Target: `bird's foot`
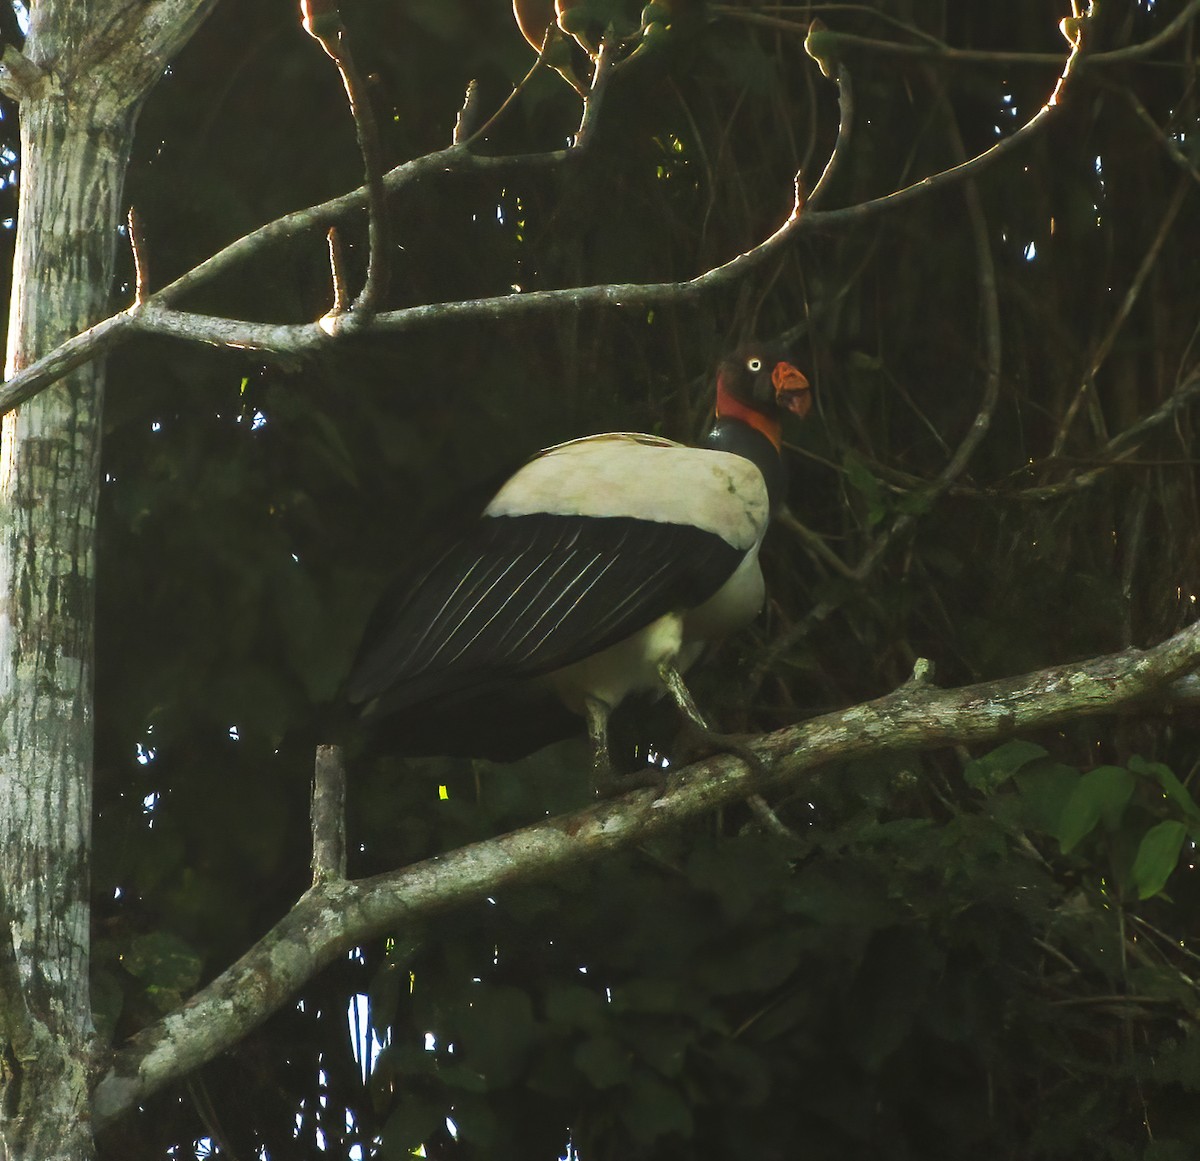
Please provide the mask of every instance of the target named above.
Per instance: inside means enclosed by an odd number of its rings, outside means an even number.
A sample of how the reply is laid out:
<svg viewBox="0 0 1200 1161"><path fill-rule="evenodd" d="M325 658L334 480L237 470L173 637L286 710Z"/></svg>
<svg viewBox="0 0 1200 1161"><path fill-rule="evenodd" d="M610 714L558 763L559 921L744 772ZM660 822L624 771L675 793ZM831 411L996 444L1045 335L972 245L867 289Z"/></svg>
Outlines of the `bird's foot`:
<svg viewBox="0 0 1200 1161"><path fill-rule="evenodd" d="M767 775L767 767L749 744L755 735L723 733L686 718L681 729L679 741L681 748L680 765L691 763L719 754L729 754L742 760L756 777Z"/></svg>

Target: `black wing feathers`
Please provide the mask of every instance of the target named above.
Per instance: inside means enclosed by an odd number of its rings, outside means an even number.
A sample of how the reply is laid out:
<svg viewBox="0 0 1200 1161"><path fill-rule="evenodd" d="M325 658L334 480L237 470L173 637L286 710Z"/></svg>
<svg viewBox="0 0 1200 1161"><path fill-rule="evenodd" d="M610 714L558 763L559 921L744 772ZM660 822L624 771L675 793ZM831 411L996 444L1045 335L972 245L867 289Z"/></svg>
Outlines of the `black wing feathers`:
<svg viewBox="0 0 1200 1161"><path fill-rule="evenodd" d="M549 672L603 649L671 611L696 606L715 593L736 568L743 554L715 535L690 526L616 517L538 515L485 517L464 537L445 547L434 563L380 608L349 681L347 695L354 703L379 702L368 710L380 714Z"/></svg>

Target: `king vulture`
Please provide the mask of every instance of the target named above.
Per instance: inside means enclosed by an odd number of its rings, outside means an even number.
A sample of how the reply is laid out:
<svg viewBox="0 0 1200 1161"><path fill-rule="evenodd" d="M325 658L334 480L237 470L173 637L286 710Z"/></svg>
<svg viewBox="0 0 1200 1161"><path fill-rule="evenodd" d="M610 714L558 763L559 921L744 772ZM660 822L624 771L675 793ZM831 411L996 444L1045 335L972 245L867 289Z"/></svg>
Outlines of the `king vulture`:
<svg viewBox="0 0 1200 1161"><path fill-rule="evenodd" d="M666 690L695 724L704 725L680 676L708 645L743 627L761 610L765 590L757 556L773 509L782 500L781 422L784 412L806 415L812 400L807 379L771 344L749 343L722 361L716 375L715 422L696 448L647 434L611 433L580 438L539 452L503 484L470 525L443 542L377 610L347 685L348 700L360 706L365 725L387 727L403 749L405 729L426 739L408 753L470 753L471 710L516 692L508 718L532 712L547 698L588 723L598 778L608 773L608 716L630 692Z"/></svg>

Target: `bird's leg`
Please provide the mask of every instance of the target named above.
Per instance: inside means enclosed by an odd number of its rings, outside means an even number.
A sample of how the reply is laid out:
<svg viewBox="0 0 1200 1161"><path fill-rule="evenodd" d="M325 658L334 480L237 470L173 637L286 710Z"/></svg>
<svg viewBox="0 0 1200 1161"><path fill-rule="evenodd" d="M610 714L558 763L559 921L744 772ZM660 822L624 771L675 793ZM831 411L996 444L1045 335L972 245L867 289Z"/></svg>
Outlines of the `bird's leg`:
<svg viewBox="0 0 1200 1161"><path fill-rule="evenodd" d="M613 769L608 743L608 719L612 708L601 699L587 696L584 701L589 736L594 749L593 768L593 791L596 796L619 794L633 789L662 785L661 772L653 768L645 772L620 775Z"/></svg>
<svg viewBox="0 0 1200 1161"><path fill-rule="evenodd" d="M588 732L593 748L593 792L598 795L603 788L612 784L614 777L608 741L608 720L611 710L607 703L589 695L584 700Z"/></svg>
<svg viewBox="0 0 1200 1161"><path fill-rule="evenodd" d="M658 670L661 679L679 709L702 731L709 731L710 728L695 703L679 671L671 662L661 662Z"/></svg>
<svg viewBox="0 0 1200 1161"><path fill-rule="evenodd" d="M698 708L677 668L670 661L664 661L658 667L659 675L664 685L687 720L685 729L694 752L700 757L716 753L730 753L742 759L755 774L765 774L766 769L761 760L747 744L736 736L716 731L709 726Z"/></svg>

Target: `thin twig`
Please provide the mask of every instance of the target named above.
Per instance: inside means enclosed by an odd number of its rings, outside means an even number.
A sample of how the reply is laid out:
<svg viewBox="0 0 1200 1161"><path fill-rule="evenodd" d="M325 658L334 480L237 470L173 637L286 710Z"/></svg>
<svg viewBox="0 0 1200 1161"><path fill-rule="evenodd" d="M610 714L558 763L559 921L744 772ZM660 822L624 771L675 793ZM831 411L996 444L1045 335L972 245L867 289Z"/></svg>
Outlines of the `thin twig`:
<svg viewBox="0 0 1200 1161"><path fill-rule="evenodd" d="M485 138L498 121L512 105L542 67L547 64L547 56L554 44L561 43L561 33L556 24L552 21L548 27L540 50L532 66L500 105L479 128L471 131L462 140L456 128L454 143L470 146ZM556 69L581 96L586 99L587 91L582 90L577 80L561 69ZM468 88L467 100L464 101L464 113L471 95Z"/></svg>
<svg viewBox="0 0 1200 1161"><path fill-rule="evenodd" d="M141 307L115 315L69 340L11 378L0 390L0 413L11 409L75 368L138 331L172 335L226 346L290 355L300 354L319 346L330 333L311 323L275 326L170 311L167 304L259 252L267 245L339 218L366 203L366 189L360 189L273 221L239 239L150 297ZM1024 144L1046 124L1055 107L1047 102L1021 129L970 160L883 196L853 206L791 215L776 231L750 249L690 280L669 283L593 286L422 306L376 315L369 325L371 330L400 331L466 317L497 319L565 306L640 306L686 302L745 277L801 232L858 224L977 174ZM484 157L454 145L397 167L385 177L385 188L394 189L423 175L557 166L577 151L569 150L505 157ZM1078 43L1069 55L1063 75L1069 77L1079 50Z"/></svg>
<svg viewBox="0 0 1200 1161"><path fill-rule="evenodd" d="M824 538L799 521L788 507L784 506L775 518L776 522L790 531L816 556L826 565L846 579L852 579L854 574L852 568L826 544Z"/></svg>
<svg viewBox="0 0 1200 1161"><path fill-rule="evenodd" d="M1072 424L1082 404L1095 391L1095 379L1104 364L1121 329L1128 318L1161 252L1171 228L1192 185L1182 176L1161 218L1157 232L1129 286L1118 310L1090 360L1089 368L1066 411L1055 437L1050 453L1051 458L1059 457L1068 438Z"/></svg>
<svg viewBox="0 0 1200 1161"><path fill-rule="evenodd" d="M140 218L132 204L127 212L127 227L135 274L134 303L140 305L146 300L147 271L141 241Z"/></svg>
<svg viewBox="0 0 1200 1161"><path fill-rule="evenodd" d="M344 264L340 235L336 227L330 227L327 233L327 241L330 264L333 299L330 311L331 315L340 315L348 309L349 299L345 277Z"/></svg>
<svg viewBox="0 0 1200 1161"><path fill-rule="evenodd" d="M970 427L948 462L923 495L926 511L934 505L963 473L987 432L998 403L1001 378L1002 346L998 291L986 220L974 180L967 180L963 190L975 242L985 355L985 380L979 407ZM749 680L750 690L756 691L771 668L838 606L837 602L823 600L799 621L775 639L754 667ZM911 512L902 512L875 539L850 572L851 578L861 585L883 558L891 544L913 527L919 517ZM948 130L956 155L965 158L965 148L947 99L942 92L942 104L948 111Z"/></svg>
<svg viewBox="0 0 1200 1161"><path fill-rule="evenodd" d="M1052 53L960 49L928 37L926 44L911 44L873 38L832 30L826 30L829 45L881 55L933 59L951 62L1014 65L1056 66L1062 58ZM1158 34L1146 41L1116 49L1086 53L1087 66L1116 64L1135 61L1150 55L1179 35L1200 13L1200 0L1192 0L1179 16ZM713 8L714 12L746 22L805 35L811 22L806 19L793 21L775 16L718 5ZM813 6L826 7L832 12L844 12L849 6Z"/></svg>
<svg viewBox="0 0 1200 1161"><path fill-rule="evenodd" d="M1200 366L1185 376L1160 406L1108 440L1086 468L1052 484L1013 489L1001 486L973 487L955 483L949 494L963 497L1026 501L1048 501L1074 495L1092 486L1114 468L1141 468L1167 465L1161 460L1150 463L1129 458L1139 450L1141 437L1170 419L1200 398ZM928 481L880 464L871 464L872 469L893 481L886 485L894 491L906 494L927 489L930 485ZM1022 466L1018 474L1027 476L1051 461L1045 460ZM833 472L839 465L804 452ZM1172 461L1178 466L1194 465L1196 460Z"/></svg>
<svg viewBox="0 0 1200 1161"><path fill-rule="evenodd" d="M606 32L601 39L595 58L591 84L584 100L584 106L579 127L574 140L574 148L578 150L585 149L593 136L609 81L615 62L616 45L611 34Z"/></svg>
<svg viewBox="0 0 1200 1161"><path fill-rule="evenodd" d="M915 26L868 5L828 3L791 6L783 5L772 5L771 10L775 13L795 12L807 22L812 13L827 12L840 16L856 13L876 19L901 30L917 39L938 47L942 47L944 42ZM750 9L722 4L712 4L706 9L709 13L785 31L804 30L804 25L779 15L771 15Z"/></svg>
<svg viewBox="0 0 1200 1161"><path fill-rule="evenodd" d="M771 807L761 795L755 794L748 797L747 804L766 832L780 838L796 842L798 835L782 822Z"/></svg>
<svg viewBox="0 0 1200 1161"><path fill-rule="evenodd" d="M1145 125L1173 162L1196 182L1200 184L1200 170L1174 140L1168 136L1131 89L1122 88L1121 93L1127 100L1136 115Z"/></svg>
<svg viewBox="0 0 1200 1161"><path fill-rule="evenodd" d="M848 70L839 64L836 71L836 79L839 101L839 128L833 149L823 170L807 201L807 210L811 214L827 191L846 156L854 127L854 97L852 79Z"/></svg>
<svg viewBox="0 0 1200 1161"><path fill-rule="evenodd" d="M337 18L332 27L310 20L306 15L305 27L336 65L345 89L364 166L367 196L369 251L367 272L363 287L345 319L355 330L371 320L386 293L389 276L390 227L387 213L382 156L377 126L363 80L357 68L345 28Z"/></svg>
<svg viewBox="0 0 1200 1161"><path fill-rule="evenodd" d="M1101 455L1110 455L1136 440L1148 431L1169 419L1200 396L1200 367L1196 367L1179 384L1168 398L1153 412L1139 420L1109 440L1101 451Z"/></svg>

